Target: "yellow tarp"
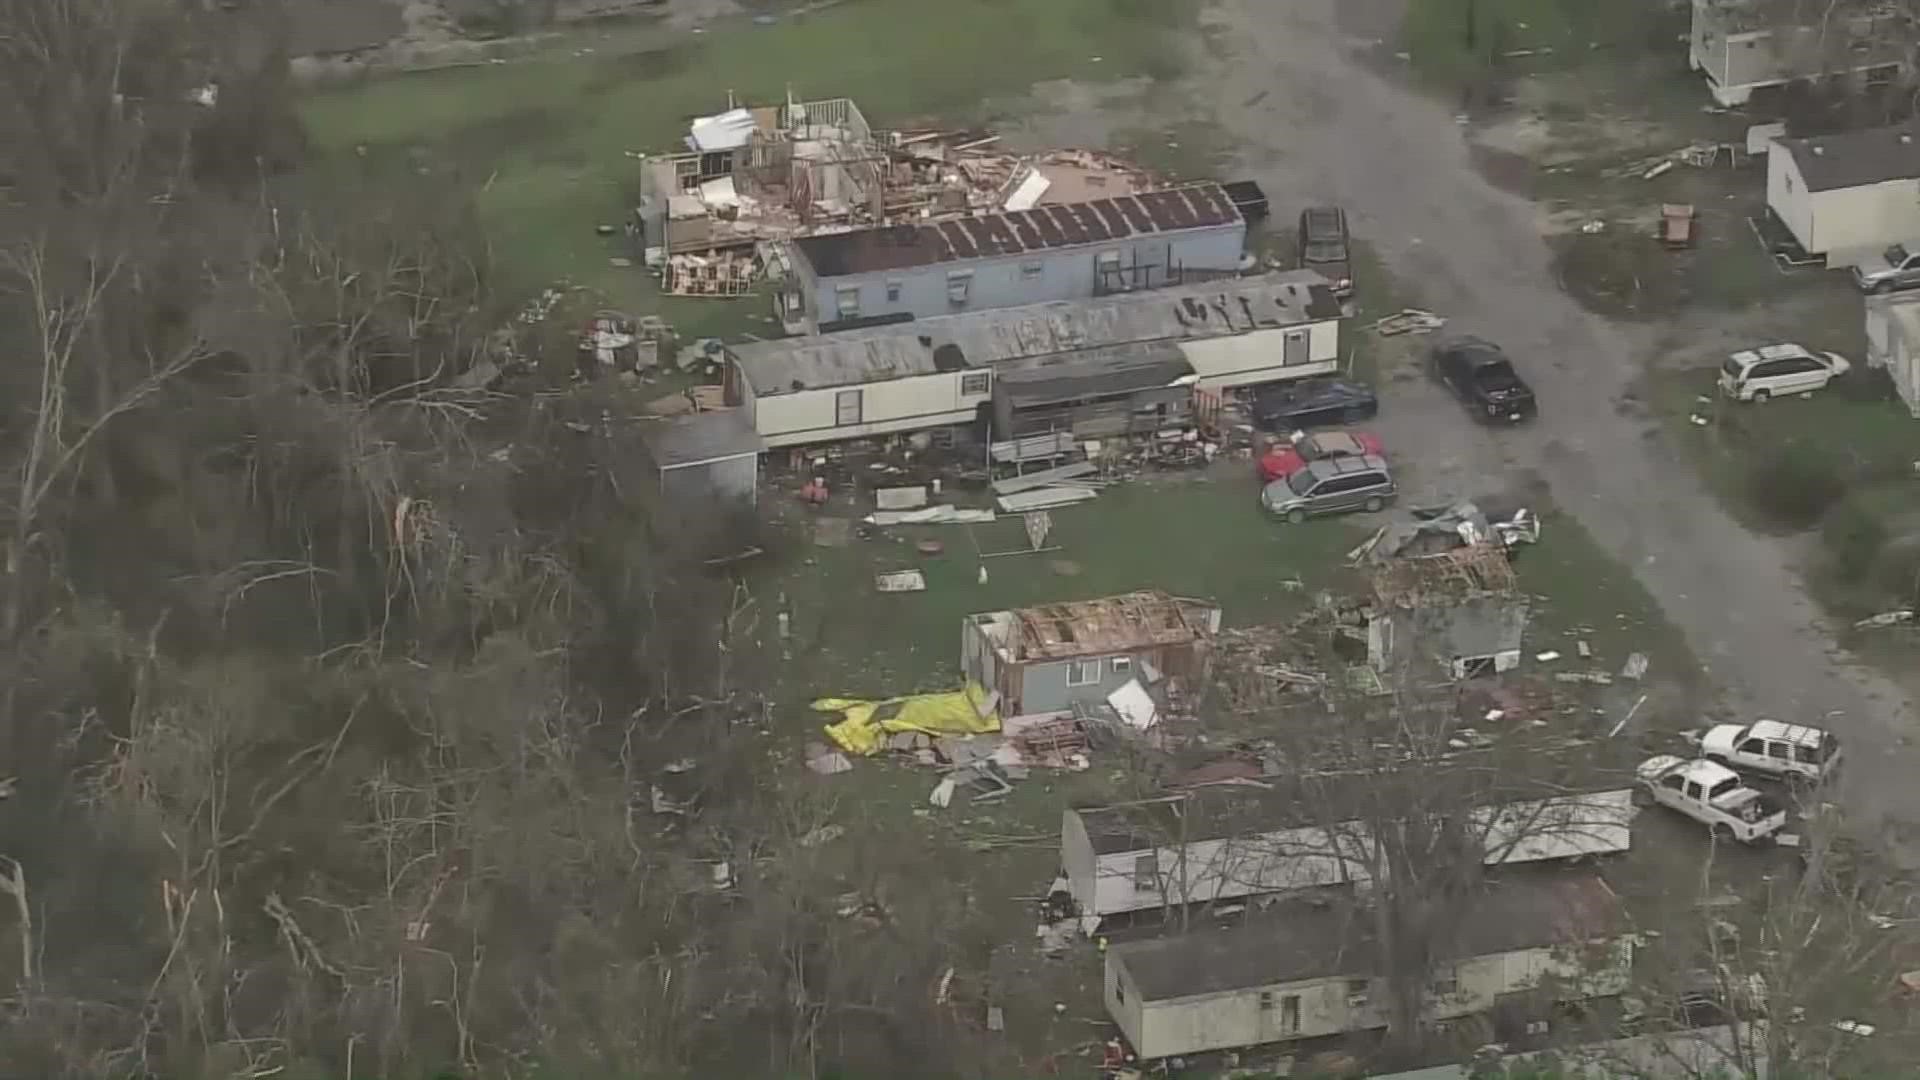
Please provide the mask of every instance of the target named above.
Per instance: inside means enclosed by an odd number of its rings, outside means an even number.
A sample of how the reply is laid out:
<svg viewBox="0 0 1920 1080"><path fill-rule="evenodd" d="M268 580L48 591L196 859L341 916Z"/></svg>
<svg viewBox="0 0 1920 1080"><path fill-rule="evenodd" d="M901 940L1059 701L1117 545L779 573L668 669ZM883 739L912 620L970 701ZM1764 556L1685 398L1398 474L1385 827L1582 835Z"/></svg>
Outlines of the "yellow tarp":
<svg viewBox="0 0 1920 1080"><path fill-rule="evenodd" d="M890 734L914 732L935 736L985 734L1001 730L997 711L984 711L989 695L980 685L970 683L964 690L875 701L853 699L823 698L811 703L816 711L842 713L843 719L824 728L829 738L846 752L864 756L880 752Z"/></svg>

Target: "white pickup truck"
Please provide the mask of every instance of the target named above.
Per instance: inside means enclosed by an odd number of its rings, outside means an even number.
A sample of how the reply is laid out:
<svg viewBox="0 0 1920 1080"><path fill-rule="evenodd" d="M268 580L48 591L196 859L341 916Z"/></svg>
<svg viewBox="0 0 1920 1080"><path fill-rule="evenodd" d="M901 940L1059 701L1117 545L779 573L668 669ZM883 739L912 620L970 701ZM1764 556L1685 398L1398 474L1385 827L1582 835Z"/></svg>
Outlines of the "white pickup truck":
<svg viewBox="0 0 1920 1080"><path fill-rule="evenodd" d="M1753 845L1770 839L1786 825L1786 809L1742 782L1740 776L1725 765L1703 759L1686 760L1673 755L1659 755L1642 762L1636 775L1653 800L1707 825L1716 838L1736 840Z"/></svg>
<svg viewBox="0 0 1920 1080"><path fill-rule="evenodd" d="M1749 725L1719 725L1708 730L1701 740L1701 750L1705 758L1733 768L1771 775L1791 781L1818 784L1838 768L1842 756L1839 742L1835 736L1821 729L1773 720L1762 720Z"/></svg>

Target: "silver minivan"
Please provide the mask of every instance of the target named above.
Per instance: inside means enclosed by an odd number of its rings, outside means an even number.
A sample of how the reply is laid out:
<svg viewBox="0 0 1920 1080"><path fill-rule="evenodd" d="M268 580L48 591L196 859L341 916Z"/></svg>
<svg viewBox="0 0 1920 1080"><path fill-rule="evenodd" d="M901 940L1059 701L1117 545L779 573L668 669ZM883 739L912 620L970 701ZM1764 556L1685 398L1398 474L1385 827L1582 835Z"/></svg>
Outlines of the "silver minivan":
<svg viewBox="0 0 1920 1080"><path fill-rule="evenodd" d="M1361 455L1316 460L1290 475L1267 484L1261 495L1262 506L1270 513L1296 524L1304 522L1309 516L1357 511L1374 512L1381 510L1395 498L1396 488L1385 459L1377 455Z"/></svg>

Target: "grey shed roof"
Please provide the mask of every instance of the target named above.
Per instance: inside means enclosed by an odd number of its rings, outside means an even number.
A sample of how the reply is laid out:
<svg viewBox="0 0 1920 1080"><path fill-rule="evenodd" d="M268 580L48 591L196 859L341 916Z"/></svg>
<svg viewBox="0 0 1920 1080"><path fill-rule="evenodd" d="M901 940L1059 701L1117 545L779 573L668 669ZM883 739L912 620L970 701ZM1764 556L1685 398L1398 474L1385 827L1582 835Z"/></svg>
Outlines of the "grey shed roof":
<svg viewBox="0 0 1920 1080"><path fill-rule="evenodd" d="M1017 407L1033 407L1056 402L1132 393L1171 385L1179 379L1195 374L1190 362L1175 344L1161 342L1118 346L1023 362L997 371L996 395L1004 396Z"/></svg>
<svg viewBox="0 0 1920 1080"><path fill-rule="evenodd" d="M1808 190L1816 192L1876 184L1891 180L1920 178L1920 139L1915 138L1920 125L1910 123L1823 136L1779 140L1779 144L1790 153Z"/></svg>
<svg viewBox="0 0 1920 1080"><path fill-rule="evenodd" d="M1312 902L1276 903L1257 922L1237 928L1114 945L1108 950L1109 964L1125 968L1144 1001L1159 1001L1326 978L1369 978L1378 974L1371 917L1349 891L1331 889ZM1593 870L1557 868L1506 871L1497 876L1464 916L1451 941L1435 944L1438 955L1457 957L1485 956L1592 940L1618 933L1624 926L1623 905L1602 877Z"/></svg>
<svg viewBox="0 0 1920 1080"><path fill-rule="evenodd" d="M673 417L643 421L639 434L656 466L663 471L758 454L766 449L764 441L753 430L739 410L728 409L699 412Z"/></svg>
<svg viewBox="0 0 1920 1080"><path fill-rule="evenodd" d="M1294 271L1079 300L962 313L819 335L728 346L756 394L763 396L813 388L857 384L1136 343L1206 339L1340 318L1340 310L1324 278L1311 271ZM942 353L950 367L936 366Z"/></svg>
<svg viewBox="0 0 1920 1080"><path fill-rule="evenodd" d="M1468 599L1452 604L1422 609L1414 614L1415 632L1432 632L1450 657L1470 658L1491 656L1521 648L1530 609L1525 601L1506 597L1488 596Z"/></svg>

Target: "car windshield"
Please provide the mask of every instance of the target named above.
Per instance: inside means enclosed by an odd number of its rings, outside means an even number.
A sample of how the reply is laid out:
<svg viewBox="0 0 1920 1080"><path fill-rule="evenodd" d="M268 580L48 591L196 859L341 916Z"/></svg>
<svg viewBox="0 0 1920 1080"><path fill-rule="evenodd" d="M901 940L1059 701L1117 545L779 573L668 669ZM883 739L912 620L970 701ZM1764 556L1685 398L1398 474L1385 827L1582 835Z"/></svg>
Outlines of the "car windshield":
<svg viewBox="0 0 1920 1080"><path fill-rule="evenodd" d="M1336 262L1345 261L1348 257L1346 245L1338 240L1325 240L1307 243L1304 257L1311 262Z"/></svg>
<svg viewBox="0 0 1920 1080"><path fill-rule="evenodd" d="M1884 256L1888 263L1897 267L1904 263L1908 256L1908 252L1904 245L1897 243L1888 247L1884 252Z"/></svg>
<svg viewBox="0 0 1920 1080"><path fill-rule="evenodd" d="M1303 496L1308 494L1316 482L1316 478L1310 469L1303 469L1294 473L1286 478L1286 483L1290 491L1297 495Z"/></svg>
<svg viewBox="0 0 1920 1080"><path fill-rule="evenodd" d="M1822 737L1818 750L1818 760L1823 763L1831 759L1839 751L1839 741L1835 735L1828 733Z"/></svg>
<svg viewBox="0 0 1920 1080"><path fill-rule="evenodd" d="M1474 378L1483 385L1498 387L1515 385L1518 381L1517 376L1508 361L1501 359L1480 364L1474 370Z"/></svg>
<svg viewBox="0 0 1920 1080"><path fill-rule="evenodd" d="M1741 364L1735 359L1730 356L1727 360L1723 361L1722 368L1723 372L1731 377L1738 378L1741 374L1743 370Z"/></svg>

